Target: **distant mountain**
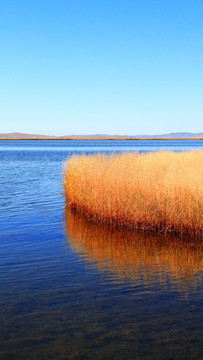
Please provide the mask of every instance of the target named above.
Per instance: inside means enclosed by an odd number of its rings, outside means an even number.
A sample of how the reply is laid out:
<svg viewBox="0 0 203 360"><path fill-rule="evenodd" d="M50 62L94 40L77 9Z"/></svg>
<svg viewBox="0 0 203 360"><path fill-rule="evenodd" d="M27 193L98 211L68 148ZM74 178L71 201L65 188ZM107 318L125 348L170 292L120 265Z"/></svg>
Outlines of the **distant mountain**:
<svg viewBox="0 0 203 360"><path fill-rule="evenodd" d="M166 134L156 135L134 135L136 136L128 135L113 135L103 134L85 135L81 135L51 136L47 135L29 134L14 132L12 133L0 133L0 139L96 139L126 139L124 138L133 139L140 139L138 138L146 139L167 138L203 138L203 133L178 132Z"/></svg>
<svg viewBox="0 0 203 360"><path fill-rule="evenodd" d="M157 135L136 135L136 138L190 138L203 137L203 133L199 133L183 132L177 132L173 133Z"/></svg>
<svg viewBox="0 0 203 360"><path fill-rule="evenodd" d="M14 133L0 133L0 138L17 139L33 139L31 138L37 139L54 138L56 137L54 136L43 135L33 134L28 134L16 132L12 132Z"/></svg>

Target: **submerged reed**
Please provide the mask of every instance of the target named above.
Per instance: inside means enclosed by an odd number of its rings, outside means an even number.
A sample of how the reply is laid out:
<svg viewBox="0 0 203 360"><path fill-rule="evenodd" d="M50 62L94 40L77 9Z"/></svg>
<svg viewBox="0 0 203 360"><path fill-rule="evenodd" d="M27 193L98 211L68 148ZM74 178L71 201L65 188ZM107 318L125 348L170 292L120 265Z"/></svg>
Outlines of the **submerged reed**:
<svg viewBox="0 0 203 360"><path fill-rule="evenodd" d="M73 156L67 163L65 168L64 185L67 202L70 208L84 214L87 218L96 222L109 223L117 227L123 226L144 231L168 233L175 233L188 236L201 237L203 228L203 151L179 152L160 152L143 154L137 153L128 153L105 155L101 154Z"/></svg>

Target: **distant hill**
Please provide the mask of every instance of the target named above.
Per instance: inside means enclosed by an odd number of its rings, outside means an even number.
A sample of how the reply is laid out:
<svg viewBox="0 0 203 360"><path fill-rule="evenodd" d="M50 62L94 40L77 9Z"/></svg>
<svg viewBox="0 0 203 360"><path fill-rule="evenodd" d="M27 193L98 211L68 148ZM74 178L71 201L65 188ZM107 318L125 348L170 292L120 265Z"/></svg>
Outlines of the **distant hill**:
<svg viewBox="0 0 203 360"><path fill-rule="evenodd" d="M0 138L9 139L38 139L55 138L54 136L43 135L35 134L28 134L16 132L12 132L14 133L0 133Z"/></svg>
<svg viewBox="0 0 203 360"><path fill-rule="evenodd" d="M199 133L183 132L177 132L173 133L157 135L137 135L136 138L138 137L139 138L196 138L203 137L203 133Z"/></svg>
<svg viewBox="0 0 203 360"><path fill-rule="evenodd" d="M28 134L16 132L12 132L14 133L0 133L0 139L127 139L140 139L138 138L146 139L167 138L203 138L203 133L178 132L166 134L156 135L134 135L136 136L128 135L111 135L105 134L83 135L74 135L52 136L46 135L32 134Z"/></svg>

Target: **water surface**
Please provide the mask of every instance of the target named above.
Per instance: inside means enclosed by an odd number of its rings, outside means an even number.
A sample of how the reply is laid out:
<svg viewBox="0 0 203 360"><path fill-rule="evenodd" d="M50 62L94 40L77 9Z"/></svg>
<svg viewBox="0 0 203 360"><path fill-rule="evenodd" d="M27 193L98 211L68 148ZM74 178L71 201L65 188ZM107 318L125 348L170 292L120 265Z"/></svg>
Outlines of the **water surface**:
<svg viewBox="0 0 203 360"><path fill-rule="evenodd" d="M128 359L200 359L202 350L202 270L203 260L201 243L155 237L93 225L81 218L66 211L62 183L62 169L64 161L74 153L84 153L122 151L152 151L167 150L182 151L196 149L203 149L203 140L111 141L56 141L48 140L10 141L2 140L0 144L0 318L0 359L12 359Z"/></svg>

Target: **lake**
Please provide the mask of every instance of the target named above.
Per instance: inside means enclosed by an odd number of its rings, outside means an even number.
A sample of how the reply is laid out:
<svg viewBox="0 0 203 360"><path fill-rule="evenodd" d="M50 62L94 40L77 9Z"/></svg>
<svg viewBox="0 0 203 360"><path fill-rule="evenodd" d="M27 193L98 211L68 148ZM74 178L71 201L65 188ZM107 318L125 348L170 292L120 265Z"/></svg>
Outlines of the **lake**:
<svg viewBox="0 0 203 360"><path fill-rule="evenodd" d="M202 345L203 297L202 287L203 273L203 248L201 242L147 235L125 230L115 230L105 226L93 225L75 214L67 213L62 183L64 162L73 154L103 152L138 151L143 152L164 150L177 151L203 150L203 140L112 140L91 141L85 140L0 140L0 338L0 358L4 360L79 359L129 359L144 360L183 359L200 360L203 349Z"/></svg>

